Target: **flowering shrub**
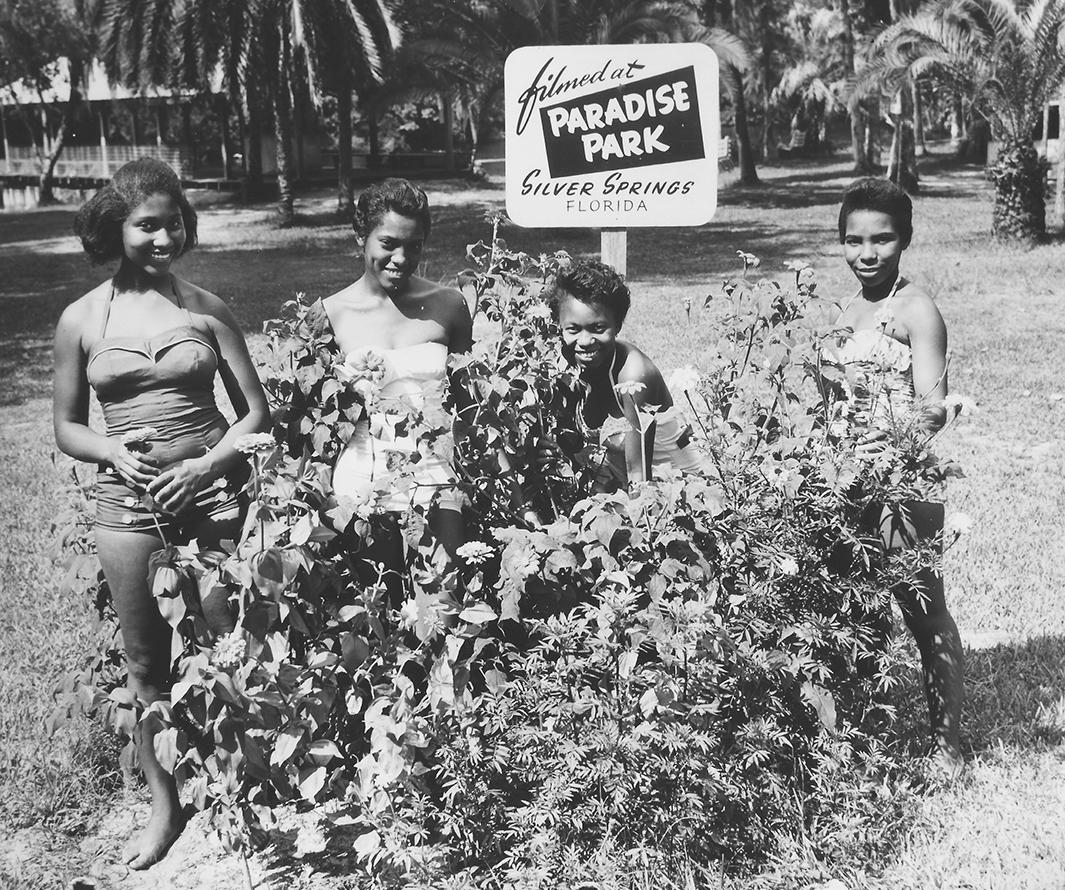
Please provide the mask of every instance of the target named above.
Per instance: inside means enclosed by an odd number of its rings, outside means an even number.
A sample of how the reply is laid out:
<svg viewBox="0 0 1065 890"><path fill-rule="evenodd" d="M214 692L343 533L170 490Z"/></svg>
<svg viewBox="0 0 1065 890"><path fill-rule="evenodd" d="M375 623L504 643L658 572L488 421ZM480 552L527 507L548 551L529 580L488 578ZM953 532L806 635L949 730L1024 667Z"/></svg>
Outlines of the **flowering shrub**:
<svg viewBox="0 0 1065 890"><path fill-rule="evenodd" d="M403 599L394 601L366 558L381 524L374 503L333 491L330 470L359 422L375 408L385 366L371 350L343 356L313 304L297 298L266 328L272 342L265 383L275 407L275 432L239 443L252 459L251 508L240 540L227 553L167 546L154 557L154 594L175 631L173 694L149 710L163 725L155 749L199 807L209 807L233 849L274 825L278 804L317 806L300 824L300 856L342 842L384 883L432 886L457 873L476 883L555 887L596 879L605 850L627 869L650 868L676 882L713 859L739 863L765 855L780 834L821 817L833 799L827 781L856 760L879 776L891 762L881 741L901 660L889 633L891 588L914 579L937 556L933 545L904 553L885 552L867 516L880 505L933 497L949 469L931 453L919 410L878 412L877 371L837 360L846 335L833 327L838 308L819 301L810 269L797 265L789 285L746 277L758 258L741 252L745 275L724 284L720 341L703 372L682 368L670 381L713 471L634 485L627 492L592 494L596 445L582 441L573 417L581 382L559 359L556 332L537 288L566 255L533 257L511 250L493 233L492 243L470 246L472 269L459 278L497 329L467 356L451 357L449 398L459 412L454 445L457 473L469 500L469 538L452 566L433 564L423 546L428 506L413 505L399 520L409 551ZM397 421L415 445L388 465L393 475L379 487L400 491L412 465L448 439L448 414L410 403ZM94 689L113 653L97 660L70 691L65 706L109 707L118 727L130 730L138 712L111 681ZM236 614L236 630L216 640L198 609L202 595L224 589ZM534 462L535 443L545 434L566 442L571 461L547 474ZM874 453L859 446L872 423L884 425L885 446ZM84 539L77 538L72 572L85 578Z"/></svg>

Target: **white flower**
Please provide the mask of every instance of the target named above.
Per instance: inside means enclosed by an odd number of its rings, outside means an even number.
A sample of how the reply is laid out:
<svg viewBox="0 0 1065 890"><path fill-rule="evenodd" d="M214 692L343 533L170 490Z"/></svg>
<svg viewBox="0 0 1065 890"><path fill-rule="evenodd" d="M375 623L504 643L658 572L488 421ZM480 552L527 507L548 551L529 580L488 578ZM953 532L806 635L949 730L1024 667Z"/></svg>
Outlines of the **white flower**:
<svg viewBox="0 0 1065 890"><path fill-rule="evenodd" d="M471 541L459 547L456 552L458 556L471 565L479 565L491 558L494 553L493 549L484 543L477 541Z"/></svg>
<svg viewBox="0 0 1065 890"><path fill-rule="evenodd" d="M959 536L964 534L971 530L974 523L973 519L966 514L959 512L948 514L945 520L944 525L944 532Z"/></svg>
<svg viewBox="0 0 1065 890"><path fill-rule="evenodd" d="M310 854L322 852L326 849L327 844L325 835L319 823L309 824L304 823L299 827L295 841L295 856L300 857Z"/></svg>
<svg viewBox="0 0 1065 890"><path fill-rule="evenodd" d="M614 388L618 395L625 395L634 396L642 392L646 389L646 385L640 381L624 381L616 384Z"/></svg>
<svg viewBox="0 0 1065 890"><path fill-rule="evenodd" d="M242 634L238 629L220 637L216 642L210 660L218 667L225 668L238 666L246 654L246 642Z"/></svg>
<svg viewBox="0 0 1065 890"><path fill-rule="evenodd" d="M266 452L272 450L275 446L275 440L271 433L251 433L240 436L234 441L233 445L236 450L245 454L252 454Z"/></svg>
<svg viewBox="0 0 1065 890"><path fill-rule="evenodd" d="M748 268L757 268L760 264L760 259L753 254L741 250L737 250L736 253L743 263L745 270Z"/></svg>
<svg viewBox="0 0 1065 890"><path fill-rule="evenodd" d="M384 379L386 366L384 356L370 347L362 347L347 353L344 363L356 377L363 378L379 383Z"/></svg>
<svg viewBox="0 0 1065 890"><path fill-rule="evenodd" d="M672 392L692 392L697 390L701 377L698 371L691 366L684 366L673 371L668 380L667 385L668 389Z"/></svg>
<svg viewBox="0 0 1065 890"><path fill-rule="evenodd" d="M846 420L838 419L840 420L835 420L830 423L828 429L830 435L840 438L846 437L849 429L849 425Z"/></svg>
<svg viewBox="0 0 1065 890"><path fill-rule="evenodd" d="M954 415L966 416L976 412L977 409L974 401L966 397L954 394L950 394L942 400L943 407L946 408L949 415L952 411Z"/></svg>
<svg viewBox="0 0 1065 890"><path fill-rule="evenodd" d="M794 576L798 574L799 566L796 560L790 556L784 556L779 560L778 567L781 573L785 575Z"/></svg>
<svg viewBox="0 0 1065 890"><path fill-rule="evenodd" d="M403 627L409 629L415 626L418 620L418 607L415 599L410 599L405 601L400 610L400 619Z"/></svg>
<svg viewBox="0 0 1065 890"><path fill-rule="evenodd" d="M551 310L545 303L539 302L532 302L527 305L525 313L527 317L547 321L552 318L552 314Z"/></svg>
<svg viewBox="0 0 1065 890"><path fill-rule="evenodd" d="M121 443L127 447L134 444L141 444L159 436L159 431L154 427L146 427L144 428L129 430L122 434L121 439Z"/></svg>

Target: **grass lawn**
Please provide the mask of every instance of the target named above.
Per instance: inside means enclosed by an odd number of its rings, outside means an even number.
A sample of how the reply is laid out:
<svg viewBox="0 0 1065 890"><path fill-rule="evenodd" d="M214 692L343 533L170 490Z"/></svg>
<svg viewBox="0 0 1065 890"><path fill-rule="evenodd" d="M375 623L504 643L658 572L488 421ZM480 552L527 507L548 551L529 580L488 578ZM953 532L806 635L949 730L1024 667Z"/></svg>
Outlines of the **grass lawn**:
<svg viewBox="0 0 1065 890"><path fill-rule="evenodd" d="M1054 243L1022 253L990 241L991 193L980 169L927 159L922 194L916 203L914 240L902 268L934 294L951 332L951 390L975 398L981 410L948 434L940 450L960 460L968 476L951 484L947 508L971 515L975 527L946 555L947 597L968 645L968 696L962 726L972 767L959 785L916 797L908 806L907 838L884 861L855 861L842 874L819 873L811 863L807 881L839 877L849 887L1058 888L1065 886L1065 613L1059 601L1065 585L1065 383L1058 372L1065 339L1065 246ZM80 661L92 631L87 605L58 597L51 523L63 506L64 461L54 467L50 414L50 339L60 311L110 271L89 267L70 231L73 207L0 214L0 535L0 623L0 886L65 887L89 856L79 844L122 795L107 737L84 726L49 740L43 726L56 680ZM826 161L764 169L760 188L726 187L715 222L697 229L635 229L628 235L630 280L635 302L624 334L647 350L667 372L679 364L697 364L714 339L713 309L702 311L702 299L738 268L737 248L760 255L765 274L784 274L783 261L802 258L815 266L823 293L843 299L855 289L836 240L838 194L850 178L846 163ZM331 217L332 195L322 191L299 198L302 225L283 231L272 226L272 207L213 202L200 208L200 246L180 263L181 274L227 298L247 332L256 332L297 291L324 296L357 277L353 234ZM502 185L430 182L434 226L423 273L446 281L463 267L466 242L490 235L483 212L503 206ZM575 254L598 253L598 233L587 230L510 230L502 232L511 245L534 252L564 248ZM45 828L35 855L26 860L10 852L13 832L37 823ZM915 690L913 723L924 721L923 706ZM692 299L691 320L684 311L684 297Z"/></svg>

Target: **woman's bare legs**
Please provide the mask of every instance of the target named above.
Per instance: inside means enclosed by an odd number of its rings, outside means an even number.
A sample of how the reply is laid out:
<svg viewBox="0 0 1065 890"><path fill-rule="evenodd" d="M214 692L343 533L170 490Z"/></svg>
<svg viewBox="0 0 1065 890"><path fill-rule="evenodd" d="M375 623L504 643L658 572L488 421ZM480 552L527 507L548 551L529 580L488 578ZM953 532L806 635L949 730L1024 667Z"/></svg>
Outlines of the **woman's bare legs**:
<svg viewBox="0 0 1065 890"><path fill-rule="evenodd" d="M950 779L956 777L965 765L959 742L960 717L964 693L964 656L959 633L946 605L942 572L926 569L918 574L919 587L906 586L895 589L894 594L920 652L931 727L935 746L933 757ZM909 502L899 511L884 510L881 519L881 531L885 544L892 548L911 546L915 543L932 540L942 531L944 512L942 503Z"/></svg>
<svg viewBox="0 0 1065 890"><path fill-rule="evenodd" d="M165 696L169 687L172 630L160 613L150 587L148 568L150 556L163 545L155 534L96 529L97 548L119 620L126 652L128 686L142 704L147 706ZM138 756L151 796L151 816L143 832L130 840L123 853L123 860L133 869L145 869L162 859L185 825L174 777L162 767L155 754L154 737L160 727L155 719L138 723L134 736ZM215 548L221 540L234 538L240 531L239 516L235 508L232 514L208 518L184 530L179 543L195 538L203 549ZM224 595L219 594L200 603L205 619L216 636L231 631L235 623Z"/></svg>
<svg viewBox="0 0 1065 890"><path fill-rule="evenodd" d="M148 584L148 559L162 545L155 534L109 530L97 528L97 548L119 620L125 646L129 688L143 705L148 705L162 698L168 685L171 647L171 629L159 611ZM135 728L134 739L140 763L151 795L151 816L143 832L130 840L123 853L123 859L132 869L145 869L162 859L185 825L174 779L159 763L154 750L154 736L158 728L153 721L143 721Z"/></svg>

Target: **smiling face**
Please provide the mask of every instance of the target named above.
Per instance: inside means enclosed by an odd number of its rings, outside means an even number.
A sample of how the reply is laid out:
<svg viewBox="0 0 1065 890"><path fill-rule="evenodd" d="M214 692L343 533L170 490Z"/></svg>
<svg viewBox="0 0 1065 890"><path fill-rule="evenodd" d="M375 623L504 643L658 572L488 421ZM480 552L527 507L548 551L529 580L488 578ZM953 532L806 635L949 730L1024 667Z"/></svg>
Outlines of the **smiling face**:
<svg viewBox="0 0 1065 890"><path fill-rule="evenodd" d="M402 294L419 264L426 237L423 224L415 218L402 215L390 210L372 227L364 241L360 239L365 263L365 273L371 284L376 286L381 292L391 295Z"/></svg>
<svg viewBox="0 0 1065 890"><path fill-rule="evenodd" d="M567 360L586 370L598 368L612 360L620 327L611 311L600 303L585 303L564 292L558 301L558 323L561 330L563 353Z"/></svg>
<svg viewBox="0 0 1065 890"><path fill-rule="evenodd" d="M890 286L897 279L899 265L903 249L903 240L891 215L876 210L855 210L847 216L843 245L846 261L866 291Z"/></svg>
<svg viewBox="0 0 1065 890"><path fill-rule="evenodd" d="M183 251L186 241L186 234L180 205L174 197L165 193L155 193L134 208L123 223L122 230L124 261L153 277L161 276L168 273L173 262Z"/></svg>

